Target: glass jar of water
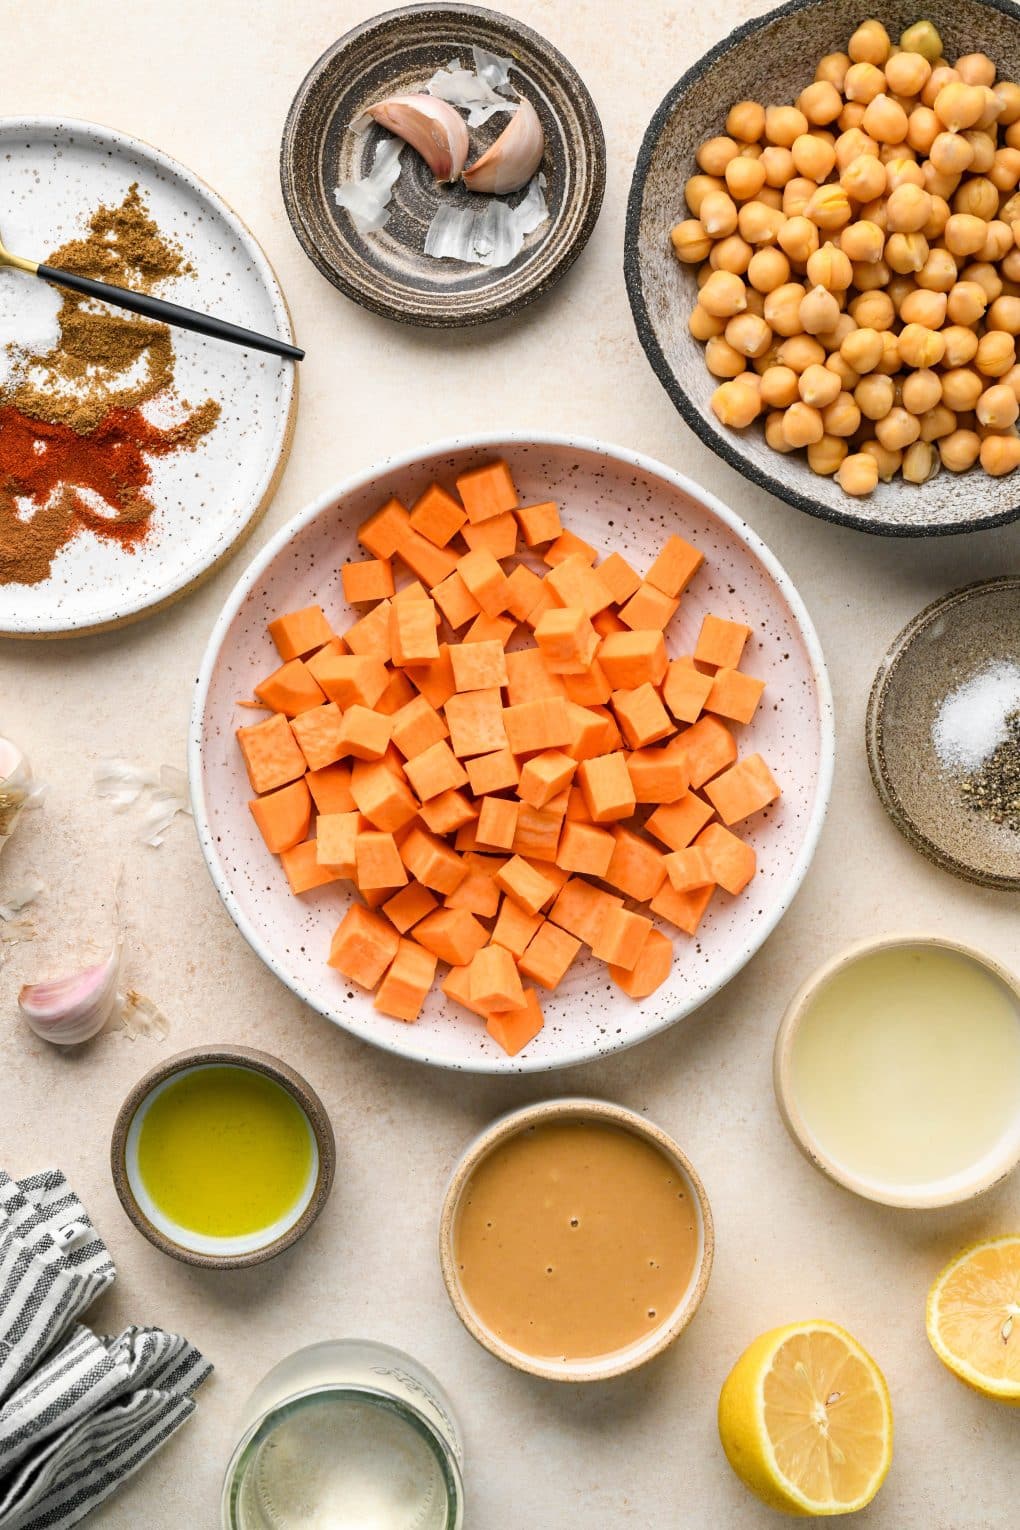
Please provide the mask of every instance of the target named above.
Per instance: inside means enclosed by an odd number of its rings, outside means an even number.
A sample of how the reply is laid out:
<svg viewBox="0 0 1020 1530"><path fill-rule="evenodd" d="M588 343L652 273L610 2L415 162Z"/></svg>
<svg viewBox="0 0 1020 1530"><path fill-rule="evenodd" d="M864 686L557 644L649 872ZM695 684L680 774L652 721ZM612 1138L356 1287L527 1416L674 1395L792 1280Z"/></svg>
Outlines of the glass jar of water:
<svg viewBox="0 0 1020 1530"><path fill-rule="evenodd" d="M459 1530L463 1523L462 1453L460 1434L448 1399L433 1375L399 1350L370 1341L327 1341L301 1350L279 1363L256 1388L245 1410L243 1435L228 1468L223 1489L221 1519L223 1530Z"/></svg>

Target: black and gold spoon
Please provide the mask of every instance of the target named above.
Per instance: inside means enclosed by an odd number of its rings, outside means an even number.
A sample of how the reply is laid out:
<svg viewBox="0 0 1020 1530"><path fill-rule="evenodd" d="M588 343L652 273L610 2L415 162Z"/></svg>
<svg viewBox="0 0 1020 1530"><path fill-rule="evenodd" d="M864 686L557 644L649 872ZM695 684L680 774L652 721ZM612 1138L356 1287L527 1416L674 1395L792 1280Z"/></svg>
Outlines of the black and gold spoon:
<svg viewBox="0 0 1020 1530"><path fill-rule="evenodd" d="M14 254L7 249L0 238L0 266L19 270L59 286L68 288L158 321L248 348L295 360L303 359L305 351L277 338L264 335L161 299L56 268Z"/></svg>

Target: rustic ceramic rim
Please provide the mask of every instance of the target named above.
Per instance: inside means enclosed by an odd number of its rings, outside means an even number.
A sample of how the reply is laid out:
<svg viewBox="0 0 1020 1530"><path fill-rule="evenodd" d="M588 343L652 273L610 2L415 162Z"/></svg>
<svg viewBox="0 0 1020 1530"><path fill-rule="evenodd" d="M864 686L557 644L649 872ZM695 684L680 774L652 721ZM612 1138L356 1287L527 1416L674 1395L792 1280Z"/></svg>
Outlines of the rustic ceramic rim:
<svg viewBox="0 0 1020 1530"><path fill-rule="evenodd" d="M706 1292L714 1256L714 1225L709 1201L700 1177L674 1139L654 1123L621 1105L591 1097L560 1097L514 1110L496 1119L475 1138L456 1165L444 1197L439 1226L439 1256L444 1283L457 1316L474 1339L498 1359L532 1376L557 1382L584 1383L607 1380L639 1368L671 1346L692 1320ZM628 1130L658 1148L677 1167L693 1191L700 1212L702 1235L696 1278L670 1321L652 1334L643 1348L636 1346L606 1356L603 1365L594 1360L553 1366L507 1346L481 1324L465 1299L457 1274L454 1241L459 1200L470 1178L482 1160L507 1139L532 1126L563 1119L600 1121Z"/></svg>
<svg viewBox="0 0 1020 1530"><path fill-rule="evenodd" d="M137 1082L124 1101L115 1120L111 1142L111 1170L116 1191L127 1216L148 1241L164 1253L184 1263L208 1269L235 1269L253 1267L274 1258L299 1240L321 1213L329 1196L335 1172L336 1148L332 1125L322 1101L307 1080L281 1060L265 1052L243 1046L226 1044L189 1049L161 1062ZM220 1256L197 1252L172 1240L148 1219L135 1197L129 1181L126 1158L128 1136L134 1115L155 1088L188 1068L218 1065L238 1066L260 1074L277 1083L294 1099L309 1123L318 1149L318 1175L312 1195L300 1218L269 1244L251 1251Z"/></svg>
<svg viewBox="0 0 1020 1530"><path fill-rule="evenodd" d="M918 538L976 532L1011 523L1020 517L1020 502L1006 512L976 520L935 525L889 525L862 514L837 511L762 469L742 453L737 442L714 432L701 409L684 388L662 350L645 301L638 251L646 179L659 137L691 85L714 66L722 56L750 40L780 18L812 9L820 0L789 0L785 3L738 26L703 55L666 94L651 119L638 152L628 200L625 227L624 272L628 296L638 336L653 371L685 421L707 447L749 481L797 509L827 521L870 534L889 537ZM1016 24L1017 8L1006 0L977 0Z"/></svg>
<svg viewBox="0 0 1020 1530"><path fill-rule="evenodd" d="M970 1201L1003 1181L1020 1162L1020 1135L1009 1153L1000 1150L996 1164L948 1194L917 1187L913 1192L885 1189L841 1166L828 1155L806 1124L797 1104L792 1079L792 1055L794 1042L811 998L835 975L858 960L877 952L905 946L932 946L964 956L995 976L1012 992L1020 1008L1020 980L990 956L965 943L939 935L909 932L884 935L853 942L814 971L798 989L788 1006L777 1033L773 1057L773 1083L779 1111L790 1136L807 1160L830 1180L866 1200L898 1208L914 1210L941 1208Z"/></svg>
<svg viewBox="0 0 1020 1530"><path fill-rule="evenodd" d="M280 441L280 449L263 493L234 537L213 561L168 595L109 621L45 632L0 629L0 638L36 642L89 637L120 629L163 612L205 584L245 542L263 518L274 497L287 464L293 443L299 392L298 363L290 366L292 384ZM90 120L62 116L28 115L0 119L0 123L16 123L34 131L62 128L95 134L114 145L140 149L178 177L193 183L235 224L253 259L264 267L271 281L265 283L280 323L280 338L294 341L293 318L279 277L254 233L227 200L201 177L177 159L142 138Z"/></svg>
<svg viewBox="0 0 1020 1530"><path fill-rule="evenodd" d="M832 696L823 652L812 619L790 575L761 537L716 495L652 456L581 435L522 430L444 438L386 459L355 474L326 490L283 526L255 556L226 599L206 645L196 683L189 728L187 763L193 818L206 866L224 906L252 949L287 988L316 1013L322 1013L312 995L284 969L272 947L265 942L245 914L219 861L206 807L201 757L205 746L203 716L208 692L229 626L262 575L299 531L373 480L438 455L443 457L471 447L503 455L517 445L566 446L610 458L659 478L695 499L746 545L766 569L791 609L810 661L819 707L820 747L817 792L801 849L792 869L786 895L758 926L758 939L740 946L696 1008L709 1001L735 977L775 930L800 890L816 851L831 794L835 753L835 728ZM533 1065L526 1056L519 1060L518 1072L545 1072L595 1060L590 1052L583 1049ZM621 1051L674 1025L694 1011L681 1009L664 1014L651 1029L612 1048ZM370 1038L372 1045L401 1056L398 1027L389 1027ZM481 1057L455 1065L460 1072L499 1073ZM432 1058L421 1060L431 1066L453 1066Z"/></svg>
<svg viewBox="0 0 1020 1530"><path fill-rule="evenodd" d="M317 58L302 81L288 111L281 142L280 172L283 201L294 233L309 260L330 283L361 306L387 319L422 328L467 328L513 316L552 288L575 262L587 244L600 214L606 183L606 151L604 131L592 96L574 66L542 35L518 19L493 9L447 0L428 0L424 3L398 7L375 16L347 31ZM521 284L504 298L475 311L450 313L441 308L405 308L376 296L372 289L329 258L309 235L301 210L301 198L295 190L295 148L308 95L326 68L355 42L406 17L438 11L479 17L510 32L508 50L513 36L525 37L535 51L543 54L564 77L583 128L590 164L582 215L554 262L536 277L529 278L524 267ZM436 293L436 300L442 302L445 294Z"/></svg>
<svg viewBox="0 0 1020 1530"><path fill-rule="evenodd" d="M941 618L954 607L986 593L1015 589L1020 599L1020 575L1003 575L991 579L976 581L935 600L915 616L893 641L880 664L870 690L865 721L865 743L871 778L880 801L889 818L913 847L935 865L971 883L997 890L1020 891L1020 874L1013 876L980 870L963 862L932 840L909 814L897 794L888 770L884 742L885 709L889 684L899 664L904 661L914 641L932 622Z"/></svg>

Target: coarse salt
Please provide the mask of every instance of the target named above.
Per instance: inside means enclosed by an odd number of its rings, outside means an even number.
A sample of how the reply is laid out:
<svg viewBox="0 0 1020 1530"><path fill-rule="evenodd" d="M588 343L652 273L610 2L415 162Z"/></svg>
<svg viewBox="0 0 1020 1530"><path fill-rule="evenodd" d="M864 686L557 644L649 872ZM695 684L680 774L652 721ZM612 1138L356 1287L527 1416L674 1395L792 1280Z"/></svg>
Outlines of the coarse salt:
<svg viewBox="0 0 1020 1530"><path fill-rule="evenodd" d="M1020 706L1020 664L1010 661L995 661L985 666L947 696L941 704L932 727L932 738L940 763L947 769L969 771L977 768L1008 736L1007 718Z"/></svg>

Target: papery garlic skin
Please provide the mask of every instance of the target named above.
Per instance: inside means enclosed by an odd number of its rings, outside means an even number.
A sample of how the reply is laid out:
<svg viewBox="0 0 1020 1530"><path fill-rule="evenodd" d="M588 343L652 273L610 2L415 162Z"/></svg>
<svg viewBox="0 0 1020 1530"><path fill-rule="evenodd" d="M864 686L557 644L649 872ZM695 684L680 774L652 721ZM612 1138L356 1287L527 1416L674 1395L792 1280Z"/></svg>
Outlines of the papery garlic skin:
<svg viewBox="0 0 1020 1530"><path fill-rule="evenodd" d="M31 769L22 751L10 740L0 737L0 851L13 833L20 815L28 800L31 790Z"/></svg>
<svg viewBox="0 0 1020 1530"><path fill-rule="evenodd" d="M118 983L122 948L119 942L105 959L60 978L24 985L18 996L19 1011L26 1022L39 1037L55 1045L77 1045L94 1037L106 1024L118 1001Z"/></svg>
<svg viewBox="0 0 1020 1530"><path fill-rule="evenodd" d="M412 94L390 97L367 108L366 112L374 121L411 145L425 160L437 181L441 183L455 181L461 176L469 151L469 136L464 120L451 105L429 94Z"/></svg>
<svg viewBox="0 0 1020 1530"><path fill-rule="evenodd" d="M529 101L522 99L516 111L501 134L474 164L464 169L463 182L470 190L483 193L506 194L517 190L529 181L540 165L545 149L544 131L537 113Z"/></svg>

